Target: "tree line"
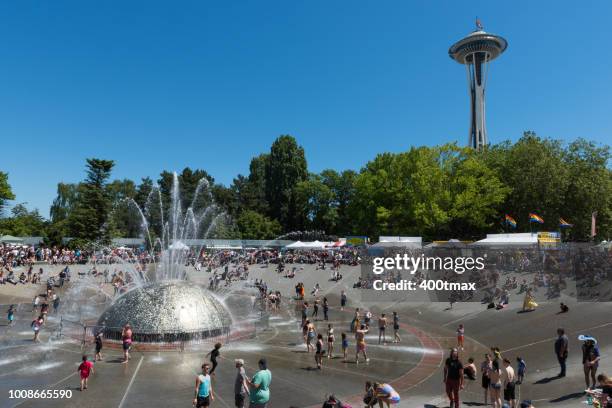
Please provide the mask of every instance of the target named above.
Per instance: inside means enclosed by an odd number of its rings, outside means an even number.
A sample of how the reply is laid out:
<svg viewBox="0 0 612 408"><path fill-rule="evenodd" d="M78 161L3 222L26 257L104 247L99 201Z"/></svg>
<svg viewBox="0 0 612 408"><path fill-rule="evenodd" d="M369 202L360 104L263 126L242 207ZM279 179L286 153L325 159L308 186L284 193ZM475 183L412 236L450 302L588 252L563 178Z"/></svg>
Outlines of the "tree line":
<svg viewBox="0 0 612 408"><path fill-rule="evenodd" d="M218 183L205 170L185 168L178 175L183 211L192 203L200 179L206 179L207 193L198 205L209 205L214 202L232 221L231 226L215 232L218 238L271 239L295 231L321 231L334 236L363 235L376 238L380 235L416 235L428 240L456 238L480 240L487 232L530 232L529 213L536 213L545 220L540 230L557 231L560 217L574 225L564 231L568 240L587 241L591 238L591 214L597 213L597 239L602 240L612 236L612 172L610 168L610 148L582 139L565 144L558 140L542 138L529 131L515 142L503 142L479 151L451 144L429 147L413 147L403 153L380 153L358 171L328 169L318 173L309 172L305 152L293 137L284 134L274 141L269 151L252 158L248 174L236 176L228 187ZM107 240L113 237L138 237L141 233L141 220L131 202L144 209L155 186L159 186L160 199L167 204L170 200L173 173L164 170L156 181L146 177L137 182L128 179L111 180L114 161L88 158L84 181L75 184L59 183L48 219L18 203L0 221L0 233L22 236L42 235L55 244L63 237L74 237L84 241ZM0 172L0 205L14 198L6 174ZM516 230L503 222L506 213L517 221Z"/></svg>

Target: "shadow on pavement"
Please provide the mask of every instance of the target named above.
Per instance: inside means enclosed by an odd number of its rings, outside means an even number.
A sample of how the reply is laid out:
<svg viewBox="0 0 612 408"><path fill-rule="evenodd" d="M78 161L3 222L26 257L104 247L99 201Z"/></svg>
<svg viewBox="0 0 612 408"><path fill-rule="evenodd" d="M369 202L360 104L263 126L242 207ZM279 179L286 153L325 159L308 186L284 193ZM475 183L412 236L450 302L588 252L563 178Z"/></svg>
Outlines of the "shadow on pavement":
<svg viewBox="0 0 612 408"><path fill-rule="evenodd" d="M552 376L554 377L549 377L543 378L533 383L537 385L550 383L550 382L561 378L563 377L557 376Z"/></svg>
<svg viewBox="0 0 612 408"><path fill-rule="evenodd" d="M562 402L573 399L579 398L585 395L585 393L583 392L577 392L575 393L571 393L549 401L551 403L555 403Z"/></svg>

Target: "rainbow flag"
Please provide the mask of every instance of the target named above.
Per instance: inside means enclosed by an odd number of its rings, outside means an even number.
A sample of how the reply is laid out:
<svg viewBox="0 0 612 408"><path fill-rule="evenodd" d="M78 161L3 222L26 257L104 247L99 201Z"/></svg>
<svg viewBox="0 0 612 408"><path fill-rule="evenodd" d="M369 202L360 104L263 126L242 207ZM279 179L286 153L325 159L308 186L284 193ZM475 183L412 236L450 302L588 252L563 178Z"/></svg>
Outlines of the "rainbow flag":
<svg viewBox="0 0 612 408"><path fill-rule="evenodd" d="M544 222L543 218L534 213L530 213L529 216L529 221L541 224L545 223Z"/></svg>
<svg viewBox="0 0 612 408"><path fill-rule="evenodd" d="M559 218L559 227L562 228L569 228L573 227L573 224L571 224L566 221L562 218Z"/></svg>
<svg viewBox="0 0 612 408"><path fill-rule="evenodd" d="M517 223L514 218L506 214L505 217L505 224L511 226L512 228L516 228L517 227Z"/></svg>

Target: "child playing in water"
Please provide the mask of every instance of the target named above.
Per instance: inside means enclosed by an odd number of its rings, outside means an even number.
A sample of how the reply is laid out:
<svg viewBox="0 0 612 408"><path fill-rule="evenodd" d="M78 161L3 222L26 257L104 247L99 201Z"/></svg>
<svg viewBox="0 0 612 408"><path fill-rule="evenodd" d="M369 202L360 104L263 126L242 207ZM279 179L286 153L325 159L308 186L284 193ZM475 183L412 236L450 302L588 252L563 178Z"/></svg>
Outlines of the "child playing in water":
<svg viewBox="0 0 612 408"><path fill-rule="evenodd" d="M344 333L341 333L342 344L343 358L343 362L346 362L347 360L347 354L349 345L348 340L346 333L342 332Z"/></svg>
<svg viewBox="0 0 612 408"><path fill-rule="evenodd" d="M458 347L462 352L464 349L464 336L465 330L463 324L461 324L458 326L457 333L457 341Z"/></svg>

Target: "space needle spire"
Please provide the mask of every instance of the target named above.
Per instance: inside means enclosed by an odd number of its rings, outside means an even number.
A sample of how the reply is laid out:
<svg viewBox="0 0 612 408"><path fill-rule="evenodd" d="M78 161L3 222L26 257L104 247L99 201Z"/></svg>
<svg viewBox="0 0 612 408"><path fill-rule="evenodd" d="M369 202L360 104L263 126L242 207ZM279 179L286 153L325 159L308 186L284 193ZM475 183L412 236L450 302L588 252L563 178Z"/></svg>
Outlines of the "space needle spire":
<svg viewBox="0 0 612 408"><path fill-rule="evenodd" d="M481 21L476 18L476 29L471 33L451 46L448 52L450 57L459 63L466 66L471 106L470 115L469 145L476 149L481 149L489 144L486 128L485 105L485 91L489 67L489 63L500 55L506 50L508 43L504 38L484 31Z"/></svg>

